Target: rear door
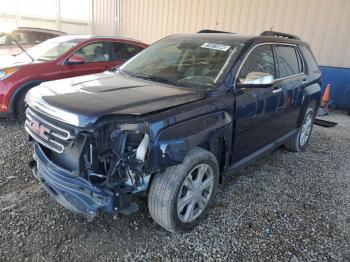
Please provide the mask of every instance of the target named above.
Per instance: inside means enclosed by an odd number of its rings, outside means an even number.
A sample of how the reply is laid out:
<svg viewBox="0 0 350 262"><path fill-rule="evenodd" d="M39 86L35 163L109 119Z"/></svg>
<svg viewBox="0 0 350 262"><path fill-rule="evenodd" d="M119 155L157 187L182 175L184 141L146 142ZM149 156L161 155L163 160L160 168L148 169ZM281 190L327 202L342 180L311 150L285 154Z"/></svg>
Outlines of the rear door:
<svg viewBox="0 0 350 262"><path fill-rule="evenodd" d="M243 82L250 75L257 73L269 74L276 78L276 62L272 44L260 44L253 47L243 62L238 72L236 79L236 125L234 137L234 147L233 162L237 161L251 154L271 142L275 136L274 123L276 116L280 110L283 93L279 85L273 85L267 88L247 87L240 88L239 84Z"/></svg>
<svg viewBox="0 0 350 262"><path fill-rule="evenodd" d="M106 41L95 41L97 42L92 42L80 48L72 54L74 56L81 56L84 60L84 64L71 65L67 63L68 57L62 66L62 77L64 78L77 76L96 73L102 72L110 69L114 67L117 63L112 59L111 48L111 43Z"/></svg>
<svg viewBox="0 0 350 262"><path fill-rule="evenodd" d="M276 44L275 46L277 59L278 63L278 77L275 81L277 86L278 85L283 89L283 95L282 104L283 112L275 120L274 126L278 135L281 136L291 130L296 128L298 115L298 100L300 100L299 94L302 94L302 90L305 80L303 61L299 51L296 45L288 44Z"/></svg>

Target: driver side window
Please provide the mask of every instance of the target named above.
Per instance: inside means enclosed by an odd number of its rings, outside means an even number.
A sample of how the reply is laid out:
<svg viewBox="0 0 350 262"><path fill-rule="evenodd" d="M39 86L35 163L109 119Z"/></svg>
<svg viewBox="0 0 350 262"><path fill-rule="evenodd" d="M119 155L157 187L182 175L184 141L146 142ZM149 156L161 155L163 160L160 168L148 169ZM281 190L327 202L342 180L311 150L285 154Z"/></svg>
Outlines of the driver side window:
<svg viewBox="0 0 350 262"><path fill-rule="evenodd" d="M243 83L246 81L250 80L251 77L254 77L254 75L269 74L275 77L275 66L273 54L272 47L271 45L262 45L253 49L253 50L245 61L242 67L238 76L238 82Z"/></svg>

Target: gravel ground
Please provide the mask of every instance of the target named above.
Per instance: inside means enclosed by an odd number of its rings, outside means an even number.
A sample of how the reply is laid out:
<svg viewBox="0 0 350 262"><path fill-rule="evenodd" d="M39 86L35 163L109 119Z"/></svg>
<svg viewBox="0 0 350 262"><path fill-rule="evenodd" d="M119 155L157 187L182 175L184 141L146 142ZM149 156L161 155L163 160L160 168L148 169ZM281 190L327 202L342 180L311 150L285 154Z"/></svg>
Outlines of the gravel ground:
<svg viewBox="0 0 350 262"><path fill-rule="evenodd" d="M62 261L127 260L131 261L146 260L223 260L289 260L293 261L310 260L318 261L329 260L350 261L350 117L340 112L333 112L326 118L339 122L338 126L328 129L315 126L310 145L306 151L301 153L290 153L282 148L264 157L253 165L243 170L219 190L216 201L208 218L190 233L178 235L168 233L152 221L145 203L141 203L140 212L130 215L100 216L90 223L80 219L54 202L33 177L28 167L32 152L31 146L26 143L26 136L21 126L12 120L0 119L0 261Z"/></svg>

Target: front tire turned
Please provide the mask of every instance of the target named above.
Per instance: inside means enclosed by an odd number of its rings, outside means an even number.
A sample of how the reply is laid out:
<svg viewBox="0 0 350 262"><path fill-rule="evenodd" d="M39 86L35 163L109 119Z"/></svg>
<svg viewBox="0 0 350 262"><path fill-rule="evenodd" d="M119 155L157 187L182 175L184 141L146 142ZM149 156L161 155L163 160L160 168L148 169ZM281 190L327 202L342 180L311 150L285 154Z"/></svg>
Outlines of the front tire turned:
<svg viewBox="0 0 350 262"><path fill-rule="evenodd" d="M188 153L183 163L178 165L167 168L164 173L156 174L151 184L148 199L148 205L149 211L154 221L167 230L176 233L187 232L200 223L205 217L214 199L218 185L219 179L219 169L216 157L212 153L200 148L195 148Z"/></svg>

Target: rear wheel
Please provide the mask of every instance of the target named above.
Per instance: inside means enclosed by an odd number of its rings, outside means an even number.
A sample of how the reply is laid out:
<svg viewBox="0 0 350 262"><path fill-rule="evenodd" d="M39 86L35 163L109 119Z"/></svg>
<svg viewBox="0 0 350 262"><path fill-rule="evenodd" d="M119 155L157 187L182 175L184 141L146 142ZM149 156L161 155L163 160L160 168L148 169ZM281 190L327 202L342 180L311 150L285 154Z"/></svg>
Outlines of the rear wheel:
<svg viewBox="0 0 350 262"><path fill-rule="evenodd" d="M309 107L306 112L302 123L298 131L284 146L289 150L295 152L299 152L303 150L307 147L311 134L313 126L314 120L314 116L315 116L313 108Z"/></svg>
<svg viewBox="0 0 350 262"><path fill-rule="evenodd" d="M182 164L167 168L165 172L156 175L151 184L148 200L149 211L152 217L159 225L172 232L183 232L191 230L195 226L205 217L214 198L217 189L219 178L219 170L217 160L213 154L203 149L197 148L189 152Z"/></svg>

